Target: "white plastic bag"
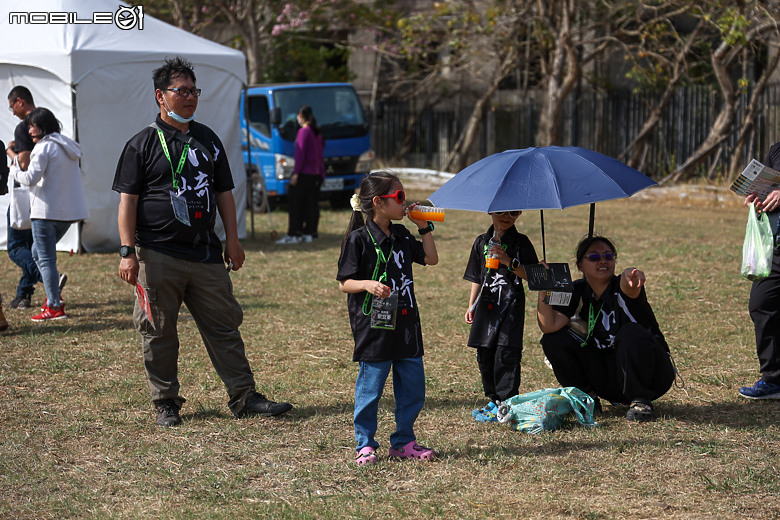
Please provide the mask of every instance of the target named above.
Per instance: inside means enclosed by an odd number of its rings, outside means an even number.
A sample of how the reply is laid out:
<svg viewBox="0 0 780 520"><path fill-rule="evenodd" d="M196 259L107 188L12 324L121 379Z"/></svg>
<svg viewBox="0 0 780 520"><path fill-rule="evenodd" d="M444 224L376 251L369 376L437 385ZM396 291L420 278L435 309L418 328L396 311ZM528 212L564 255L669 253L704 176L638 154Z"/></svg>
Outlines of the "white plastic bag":
<svg viewBox="0 0 780 520"><path fill-rule="evenodd" d="M755 205L751 203L743 246L743 257L741 271L741 275L748 280L757 281L767 277L771 271L774 243L774 237L767 217L765 213L758 214L755 209Z"/></svg>
<svg viewBox="0 0 780 520"><path fill-rule="evenodd" d="M10 191L11 199L9 209L9 218L11 227L18 230L24 230L31 229L31 217L30 192L27 186L21 185L17 187L15 185ZM19 169L15 164L11 166L12 174L14 169Z"/></svg>

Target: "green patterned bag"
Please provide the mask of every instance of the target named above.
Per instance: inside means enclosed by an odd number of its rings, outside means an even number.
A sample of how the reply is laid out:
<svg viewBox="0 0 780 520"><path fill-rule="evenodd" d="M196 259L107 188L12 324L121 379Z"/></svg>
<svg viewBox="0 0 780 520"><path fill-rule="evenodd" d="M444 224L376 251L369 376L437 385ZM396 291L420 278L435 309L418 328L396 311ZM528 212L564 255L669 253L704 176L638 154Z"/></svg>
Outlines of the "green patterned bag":
<svg viewBox="0 0 780 520"><path fill-rule="evenodd" d="M548 388L512 397L499 405L497 414L498 422L509 423L513 429L528 433L540 433L546 430L554 430L561 427L565 418L573 414L581 425L591 427L598 426L593 416L595 402L593 398L584 392L574 387Z"/></svg>

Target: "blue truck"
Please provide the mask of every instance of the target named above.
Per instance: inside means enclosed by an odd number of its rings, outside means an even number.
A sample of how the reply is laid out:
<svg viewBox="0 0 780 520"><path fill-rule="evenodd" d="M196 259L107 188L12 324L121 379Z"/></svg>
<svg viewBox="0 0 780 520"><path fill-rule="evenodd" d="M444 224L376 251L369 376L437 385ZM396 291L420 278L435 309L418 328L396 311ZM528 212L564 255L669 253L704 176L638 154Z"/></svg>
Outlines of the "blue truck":
<svg viewBox="0 0 780 520"><path fill-rule="evenodd" d="M301 83L297 84L273 84L249 86L244 90L241 100L243 157L251 187L251 201L257 211L267 210L266 205L284 201L288 192L289 179L294 168L294 142L298 130L297 113L301 105L310 105L326 142L324 151L326 176L321 189L323 198L327 198L334 208L348 208L349 199L366 174L370 172L374 155L370 141L370 122L352 85L345 83Z"/></svg>

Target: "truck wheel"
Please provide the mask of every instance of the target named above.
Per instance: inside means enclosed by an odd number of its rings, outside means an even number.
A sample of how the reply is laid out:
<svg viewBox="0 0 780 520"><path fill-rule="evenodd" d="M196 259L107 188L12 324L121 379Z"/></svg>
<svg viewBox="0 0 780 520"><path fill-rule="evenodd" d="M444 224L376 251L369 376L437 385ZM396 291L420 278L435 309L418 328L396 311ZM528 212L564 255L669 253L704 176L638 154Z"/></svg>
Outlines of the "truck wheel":
<svg viewBox="0 0 780 520"><path fill-rule="evenodd" d="M250 178L249 191L249 196L255 212L259 213L263 213L267 211L270 204L270 201L264 196L265 184L263 177L258 173L254 172Z"/></svg>
<svg viewBox="0 0 780 520"><path fill-rule="evenodd" d="M350 199L354 193L354 189L350 191L340 191L330 194L329 199L330 204L333 209L345 209L350 208Z"/></svg>

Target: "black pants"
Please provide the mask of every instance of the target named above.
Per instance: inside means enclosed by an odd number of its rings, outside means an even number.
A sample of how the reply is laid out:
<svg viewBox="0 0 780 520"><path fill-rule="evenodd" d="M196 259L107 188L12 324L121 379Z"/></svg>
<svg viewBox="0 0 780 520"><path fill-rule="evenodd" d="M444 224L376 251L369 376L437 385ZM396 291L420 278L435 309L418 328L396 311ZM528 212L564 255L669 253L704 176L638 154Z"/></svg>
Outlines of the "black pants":
<svg viewBox="0 0 780 520"><path fill-rule="evenodd" d="M563 387L573 386L588 393L593 392L600 397L610 401L628 403L633 399L640 398L651 401L660 397L668 391L674 380L675 374L669 353L651 335L643 326L635 323L626 323L616 333L614 349L596 349L592 347L582 347L579 339L570 333L568 327L554 333L543 335L542 344L546 356L552 365L557 379Z"/></svg>
<svg viewBox="0 0 780 520"><path fill-rule="evenodd" d="M476 357L481 376L485 396L492 401L503 401L518 394L521 380L521 366L522 348L506 346L496 347L477 347Z"/></svg>
<svg viewBox="0 0 780 520"><path fill-rule="evenodd" d="M776 248L774 253L770 275L764 279L753 283L749 300L749 313L754 324L756 341L756 349L763 380L768 383L780 384L780 251Z"/></svg>
<svg viewBox="0 0 780 520"><path fill-rule="evenodd" d="M289 214L288 235L293 236L310 235L314 237L318 237L318 224L320 216L319 202L322 177L315 175L299 174L296 186L289 186L288 202Z"/></svg>

